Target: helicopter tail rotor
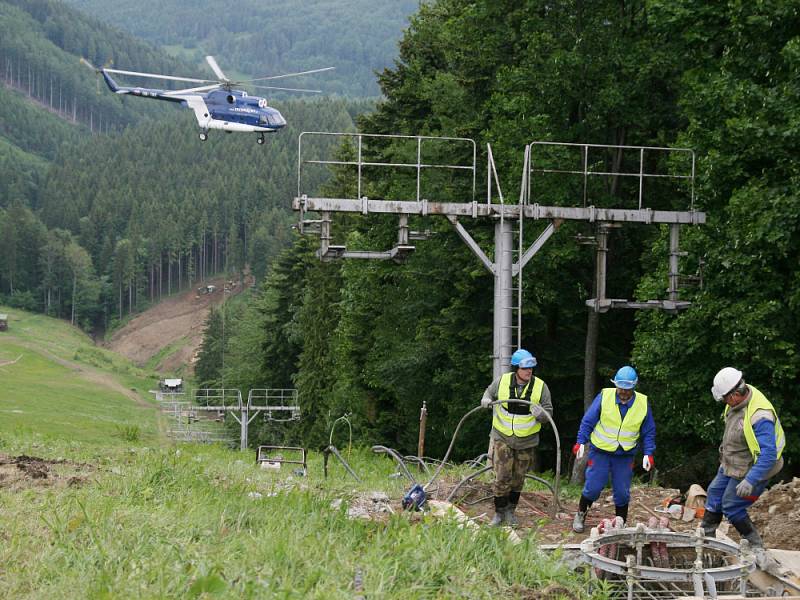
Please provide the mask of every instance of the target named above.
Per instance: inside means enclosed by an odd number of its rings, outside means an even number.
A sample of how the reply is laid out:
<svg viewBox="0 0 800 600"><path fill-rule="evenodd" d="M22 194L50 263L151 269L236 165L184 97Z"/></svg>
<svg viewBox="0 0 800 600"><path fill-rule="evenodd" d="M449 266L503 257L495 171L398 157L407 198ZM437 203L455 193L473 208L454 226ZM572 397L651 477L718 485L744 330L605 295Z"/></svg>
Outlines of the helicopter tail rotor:
<svg viewBox="0 0 800 600"><path fill-rule="evenodd" d="M100 69L96 67L86 59L82 57L79 60L80 63L86 66L97 73L99 73Z"/></svg>

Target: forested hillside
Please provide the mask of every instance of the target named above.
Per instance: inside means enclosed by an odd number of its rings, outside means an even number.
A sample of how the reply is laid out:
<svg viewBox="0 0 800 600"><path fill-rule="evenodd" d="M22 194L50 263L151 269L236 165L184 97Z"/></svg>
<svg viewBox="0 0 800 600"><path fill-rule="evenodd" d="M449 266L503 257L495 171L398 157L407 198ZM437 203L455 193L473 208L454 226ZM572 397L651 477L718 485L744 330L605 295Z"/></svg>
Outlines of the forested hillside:
<svg viewBox="0 0 800 600"><path fill-rule="evenodd" d="M67 153L79 140L93 133L117 131L144 118L164 114L164 107L156 103L128 103L99 88L94 74L78 62L83 57L100 66L111 61L135 61L147 69L182 69L188 72L193 67L158 52L151 46L60 3L50 0L0 0L0 157L0 207L6 206L13 200L34 208L38 206L40 185L46 169L41 159L52 160L62 147Z"/></svg>
<svg viewBox="0 0 800 600"><path fill-rule="evenodd" d="M5 96L0 108L3 124L0 135L24 149L51 158L61 141L74 141L74 137L64 134L65 127L54 125L54 116L77 127L81 132L118 130L147 116L163 114L163 107L156 104L135 104L131 106L98 88L94 74L79 63L81 57L97 65L116 63L134 63L144 70L162 72L194 69L189 65L169 57L149 45L58 2L51 0L1 0L0 5L0 65ZM52 128L50 135L44 133Z"/></svg>
<svg viewBox="0 0 800 600"><path fill-rule="evenodd" d="M0 214L0 290L17 296L13 303L74 319L87 327L104 325L209 275L221 272L235 272L250 263L256 276L263 275L268 260L287 244L291 223L288 205L296 187L296 138L302 129L352 130L351 113L366 110L370 104L355 105L341 100L294 101L279 106L291 124L261 147L251 136L218 134L205 143L197 140L193 116L176 109L171 117L128 128L121 134L89 137L75 144L71 151L60 154L42 181L37 212L16 203Z"/></svg>
<svg viewBox="0 0 800 600"><path fill-rule="evenodd" d="M371 108L371 102L291 101L281 104L290 125L265 147L255 145L251 136L213 136L206 145L196 139L193 117L173 105L114 95L78 60L84 57L94 64L132 64L147 72L200 74L191 66L57 1L47 0L0 0L0 61L2 80L0 87L0 297L12 305L68 318L88 329L107 327L111 322L209 274L238 269L250 262L257 277L265 272L267 260L286 244L289 224L287 205L293 192L297 134L303 129L352 130L354 115Z"/></svg>
<svg viewBox="0 0 800 600"><path fill-rule="evenodd" d="M355 96L376 96L379 92L374 73L392 64L396 51L396 46L409 17L417 8L419 0L285 0L281 2L206 0L188 3L181 0L142 0L138 2L119 0L66 0L75 6L143 38L167 47L170 51L200 63L205 54L214 54L228 75L236 72L254 77L332 66L337 70L301 83L326 92ZM140 68L134 63L122 68Z"/></svg>
<svg viewBox="0 0 800 600"><path fill-rule="evenodd" d="M800 298L800 201L796 153L800 139L800 16L795 3L786 1L711 4L698 0L625 2L606 0L587 6L582 2L440 0L421 5L401 43L398 65L379 76L385 101L359 124L369 132L464 136L492 144L507 196L515 198L524 145L532 140L688 147L698 152L696 206L708 213L708 224L685 231L680 273L700 276L703 284L680 292L694 307L678 315L614 310L599 317L598 363L591 395L606 384L616 368L631 361L640 371L641 390L650 396L659 429L658 460L673 483L708 476L716 463L716 446L721 434L720 407L708 393L714 373L724 365L735 365L775 403L786 430L789 471L798 469L797 407L792 398L800 375L798 305ZM313 256L317 239L300 239L276 261L257 301L227 321L238 325L221 340L212 315L206 352L226 352L226 385L243 388L297 386L304 403L304 420L295 433L308 445L325 444L332 420L348 412L361 439L411 452L416 448L418 413L424 400L428 408L428 452L442 454L459 416L477 404L491 377L492 278L444 221L431 218L411 221L411 229L434 229L434 238L420 244L406 265L366 261L321 264ZM525 282L524 343L539 359L538 373L552 390L563 450L575 434L584 406L583 371L594 252L574 239L595 233L591 225L565 224L531 263ZM610 235L610 294L645 300L665 297L667 230L627 226ZM353 248L390 248L395 232L392 225L370 218L338 219L337 242ZM470 425L455 453L463 457L485 452L489 418ZM393 191L386 180L372 180L370 197L385 197ZM220 382L219 360L199 375L207 383ZM493 230L473 227L473 234L488 250ZM543 464L553 465L551 436L544 435ZM656 200L672 204L679 200L656 190ZM333 183L330 194L345 193Z"/></svg>

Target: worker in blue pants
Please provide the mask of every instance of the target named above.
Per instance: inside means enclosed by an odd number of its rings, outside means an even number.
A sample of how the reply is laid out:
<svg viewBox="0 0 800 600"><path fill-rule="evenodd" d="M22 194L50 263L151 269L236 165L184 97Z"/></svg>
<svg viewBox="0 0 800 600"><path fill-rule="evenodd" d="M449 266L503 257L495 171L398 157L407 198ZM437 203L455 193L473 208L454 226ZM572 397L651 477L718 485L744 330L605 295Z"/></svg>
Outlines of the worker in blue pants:
<svg viewBox="0 0 800 600"><path fill-rule="evenodd" d="M582 458L589 444L585 483L579 503L579 508L573 520L573 530L579 533L585 530L585 518L592 503L596 501L609 479L610 474L616 514L626 521L627 517L635 455L641 443L644 453L642 465L647 472L653 468L656 430L652 411L645 395L635 391L639 376L632 366L622 366L611 381L615 384L615 388L604 388L594 399L592 404L583 417L573 451L577 458Z"/></svg>
<svg viewBox="0 0 800 600"><path fill-rule="evenodd" d="M783 466L782 452L785 446L785 435L774 407L758 389L744 381L742 372L732 367L725 367L718 372L714 379L711 391L715 399L726 404L724 413L725 427L720 452L720 466L716 476L708 487L706 507L702 525L706 536L714 537L723 515L753 547L764 547L761 538L746 510L764 491L770 478L777 474Z"/></svg>

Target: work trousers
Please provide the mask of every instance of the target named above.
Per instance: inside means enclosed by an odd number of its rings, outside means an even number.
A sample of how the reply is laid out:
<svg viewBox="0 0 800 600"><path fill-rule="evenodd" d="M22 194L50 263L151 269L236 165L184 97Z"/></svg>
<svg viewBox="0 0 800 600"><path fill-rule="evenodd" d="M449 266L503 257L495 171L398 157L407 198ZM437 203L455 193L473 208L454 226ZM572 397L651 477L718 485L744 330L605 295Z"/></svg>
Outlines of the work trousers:
<svg viewBox="0 0 800 600"><path fill-rule="evenodd" d="M747 516L747 510L758 498L763 492L768 482L764 480L754 486L752 495L744 497L736 496L736 486L743 480L725 475L721 466L717 474L707 489L707 495L706 510L723 514L732 524L740 521Z"/></svg>
<svg viewBox="0 0 800 600"><path fill-rule="evenodd" d="M611 480L615 506L624 506L628 504L630 499L630 487L633 473L634 461L634 455L620 455L599 450L590 444L587 465L585 473L585 484L582 494L592 502L596 501L607 484L610 476Z"/></svg>
<svg viewBox="0 0 800 600"><path fill-rule="evenodd" d="M506 496L512 491L521 492L523 488L526 474L533 460L534 448L519 450L514 450L501 440L495 439L493 443L493 452L492 461L495 477L493 488L495 497Z"/></svg>

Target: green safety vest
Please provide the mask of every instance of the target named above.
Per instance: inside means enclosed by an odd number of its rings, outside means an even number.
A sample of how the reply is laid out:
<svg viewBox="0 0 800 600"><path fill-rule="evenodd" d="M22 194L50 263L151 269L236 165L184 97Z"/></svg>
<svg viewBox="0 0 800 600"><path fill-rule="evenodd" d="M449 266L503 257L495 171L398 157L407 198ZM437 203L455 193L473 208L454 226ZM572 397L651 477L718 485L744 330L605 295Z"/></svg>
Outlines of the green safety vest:
<svg viewBox="0 0 800 600"><path fill-rule="evenodd" d="M614 452L619 445L626 451L633 449L636 445L639 438L641 425L646 417L648 407L646 395L636 392L632 402L623 420L619 409L616 404L616 388L603 388L602 393L600 418L593 431L590 438L593 445L599 449L609 452Z"/></svg>
<svg viewBox="0 0 800 600"><path fill-rule="evenodd" d="M752 423L752 417L757 410L768 410L772 412L775 418L775 441L777 453L776 459L780 459L785 445L785 435L775 410L773 406L765 396L758 389L748 383L747 386L751 391L751 397L745 409L743 428L745 439L754 461L756 461L761 451L759 443L754 431ZM730 406L725 407L724 416L728 413Z"/></svg>
<svg viewBox="0 0 800 600"><path fill-rule="evenodd" d="M494 429L507 436L525 437L535 434L541 429L541 425L532 414L516 414L508 412L508 402L494 405L492 425ZM534 376L525 387L520 397L516 397L516 385L512 379L516 373L510 372L501 376L496 400L503 401L511 398L527 400L536 404L540 404L544 381ZM510 395L513 386L514 396Z"/></svg>

